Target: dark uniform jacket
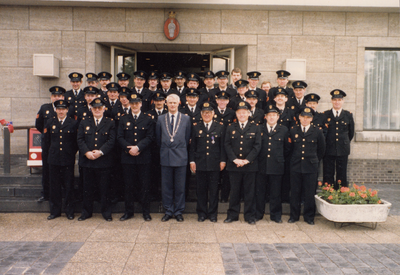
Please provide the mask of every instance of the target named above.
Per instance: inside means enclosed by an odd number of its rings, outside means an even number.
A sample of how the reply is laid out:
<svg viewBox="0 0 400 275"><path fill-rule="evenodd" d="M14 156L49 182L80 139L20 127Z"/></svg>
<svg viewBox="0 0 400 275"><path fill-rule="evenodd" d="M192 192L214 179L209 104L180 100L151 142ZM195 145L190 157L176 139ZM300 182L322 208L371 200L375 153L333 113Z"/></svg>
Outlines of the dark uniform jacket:
<svg viewBox="0 0 400 275"><path fill-rule="evenodd" d="M220 162L226 162L226 156L225 152L224 143L225 131L226 129L223 124L213 121L211 125L207 131L204 122L201 122L193 125L192 129L190 149L189 156L189 162L196 162L196 170L203 171L220 171Z"/></svg>
<svg viewBox="0 0 400 275"><path fill-rule="evenodd" d="M46 103L42 105L39 110L36 117L35 126L38 131L42 133L44 132L44 129L47 124L48 121L53 118L57 116L55 110L54 112L54 107L52 103Z"/></svg>
<svg viewBox="0 0 400 275"><path fill-rule="evenodd" d="M289 130L285 126L277 124L271 133L268 132L265 122L260 126L261 134L262 144L260 153L258 157L259 167L259 172L266 174L277 175L284 175L284 170L285 158L290 155L290 150L291 148L289 140Z"/></svg>
<svg viewBox="0 0 400 275"><path fill-rule="evenodd" d="M324 112L325 116L325 125L327 129L326 142L327 148L326 155L333 156L345 156L350 154L350 142L354 136L354 122L352 113L348 111L342 109L340 116L337 118L333 115L332 110L328 110Z"/></svg>
<svg viewBox="0 0 400 275"><path fill-rule="evenodd" d="M196 105L196 107L193 113L190 111L190 109L189 105L188 105L181 107L179 110L181 113L190 117L191 124L198 123L201 121L202 121L201 112L201 111L198 105Z"/></svg>
<svg viewBox="0 0 400 275"><path fill-rule="evenodd" d="M254 111L254 115L251 115L249 118L249 120L255 123L261 125L259 124L263 124L265 120L264 117L264 112L263 110L256 107L256 109Z"/></svg>
<svg viewBox="0 0 400 275"><path fill-rule="evenodd" d="M113 110L114 108L118 109L119 107L117 106L121 106L121 102L117 99L112 107L109 99L108 101L107 99L106 104L106 109L104 113L104 116L109 117L114 119L113 115L112 117Z"/></svg>
<svg viewBox="0 0 400 275"><path fill-rule="evenodd" d="M290 129L290 137L292 144L292 153L290 167L291 171L299 173L318 173L318 166L319 162L325 154L325 139L322 130L310 124L310 127L306 133L303 133L301 128L298 124Z"/></svg>
<svg viewBox="0 0 400 275"><path fill-rule="evenodd" d="M79 165L83 167L94 168L107 168L111 167L115 165L115 156L114 147L116 140L116 132L114 120L103 116L103 117L99 125L96 127L95 123L94 118L84 119L80 122L77 139L80 153L79 156ZM90 160L86 158L85 153L93 150L101 150L104 154L104 155L95 160Z"/></svg>
<svg viewBox="0 0 400 275"><path fill-rule="evenodd" d="M234 123L228 126L225 137L225 148L227 156L227 171L248 172L258 172L258 163L257 159L259 152L261 148L261 135L260 131L259 126L254 123L248 122L243 130L240 129L239 123ZM232 162L236 159L247 159L250 163L242 167L238 167Z"/></svg>
<svg viewBox="0 0 400 275"><path fill-rule="evenodd" d="M215 103L216 101L216 94L218 94L221 90L218 86L217 88L211 89L209 93L209 95L210 101ZM225 91L230 95L231 99L237 94L237 90L232 88L227 87Z"/></svg>
<svg viewBox="0 0 400 275"><path fill-rule="evenodd" d="M73 116L77 116L78 110L78 109L86 103L84 96L84 93L82 89L80 89L78 95L77 94L76 98L72 89L67 91L66 92L64 95L65 100L70 104L70 107L69 108Z"/></svg>
<svg viewBox="0 0 400 275"><path fill-rule="evenodd" d="M158 116L159 116L156 110L155 109L154 107L153 109L152 109L145 113L148 117L150 117L153 121L157 122ZM169 110L165 107L164 107L161 113L161 115L167 113L168 111Z"/></svg>
<svg viewBox="0 0 400 275"><path fill-rule="evenodd" d="M296 115L297 115L301 107L302 107L306 106L304 96L301 104L299 104L297 99L294 95L293 97L289 98L286 104L286 106L290 107L290 109L292 109Z"/></svg>
<svg viewBox="0 0 400 275"><path fill-rule="evenodd" d="M176 90L175 88L176 93L180 98L180 104L182 107L187 105L186 102L186 94L188 89L187 87L183 87L183 88L182 92L179 92L177 87Z"/></svg>
<svg viewBox="0 0 400 275"><path fill-rule="evenodd" d="M265 91L259 88L256 88L256 90L259 96L258 97L258 102L256 106L258 108L262 109L262 110L266 107L267 101L267 95Z"/></svg>
<svg viewBox="0 0 400 275"><path fill-rule="evenodd" d="M78 121L81 121L83 118L88 119L92 117L93 117L93 115L91 111L88 107L86 103L85 104L79 107L78 110L77 114L76 116Z"/></svg>
<svg viewBox="0 0 400 275"><path fill-rule="evenodd" d="M108 90L103 91L103 89L102 91L100 87L98 97L102 98L106 103L108 100L108 96L107 94Z"/></svg>
<svg viewBox="0 0 400 275"><path fill-rule="evenodd" d="M284 88L288 95L288 99L289 99L295 96L294 92L292 88L287 87L285 88ZM273 91L276 90L271 88L268 93L268 98L270 102L272 102L274 98ZM283 88L278 86L276 87L272 87L275 88Z"/></svg>
<svg viewBox="0 0 400 275"><path fill-rule="evenodd" d="M230 98L230 103L229 101L228 107L234 109L232 110L236 110L237 105L241 102L244 101L240 96L238 93L236 95Z"/></svg>
<svg viewBox="0 0 400 275"><path fill-rule="evenodd" d="M128 115L124 112L124 108L121 103L119 105L112 109L111 118L113 118L115 122L115 126L117 130L118 128L119 122L122 117L126 115ZM131 110L129 107L129 114L131 114Z"/></svg>
<svg viewBox="0 0 400 275"><path fill-rule="evenodd" d="M226 128L229 124L230 124L234 122L236 117L236 112L231 109L227 107L222 115L217 107L215 110L213 111L215 111L214 120L217 122L222 122Z"/></svg>
<svg viewBox="0 0 400 275"><path fill-rule="evenodd" d="M142 103L141 112L146 112L151 109L151 105L152 101L153 92L148 89L143 87L141 93L139 94L141 94L143 98L142 99ZM132 91L137 91L136 88L133 88Z"/></svg>
<svg viewBox="0 0 400 275"><path fill-rule="evenodd" d="M126 164L147 164L151 162L151 145L155 138L155 122L148 116L142 112L141 112L139 116L135 121L132 115L127 115L122 117L119 123L118 129L117 138L119 144L122 149L121 154L121 163ZM129 153L130 148L126 148L131 145L140 147L139 148L140 155L136 156L131 156Z"/></svg>
<svg viewBox="0 0 400 275"><path fill-rule="evenodd" d="M199 99L198 103L200 107L204 102L206 102L210 101L210 92L206 90L208 89L206 87L202 87L204 88L199 89L200 95L199 94ZM211 88L210 91L212 90Z"/></svg>
<svg viewBox="0 0 400 275"><path fill-rule="evenodd" d="M293 110L287 107L285 107L285 108L280 115L280 117L277 123L285 126L289 129L297 124L297 120L295 114Z"/></svg>
<svg viewBox="0 0 400 275"><path fill-rule="evenodd" d="M78 121L74 120L70 117L66 117L62 125L56 116L48 121L44 130L45 136L45 141L46 145L49 149L48 160L49 165L56 165L63 166L74 165L75 161L75 155L78 149L77 140L77 133L79 124Z"/></svg>

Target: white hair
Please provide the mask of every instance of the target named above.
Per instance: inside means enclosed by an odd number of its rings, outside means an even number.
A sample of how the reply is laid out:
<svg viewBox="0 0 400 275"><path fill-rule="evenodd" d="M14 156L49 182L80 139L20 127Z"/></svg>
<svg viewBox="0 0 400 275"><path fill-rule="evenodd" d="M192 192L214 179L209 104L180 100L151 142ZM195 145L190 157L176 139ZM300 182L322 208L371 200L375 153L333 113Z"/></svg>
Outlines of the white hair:
<svg viewBox="0 0 400 275"><path fill-rule="evenodd" d="M178 95L174 94L171 94L167 96L166 101L167 103L169 100L169 98L174 98L178 101L180 101L180 97Z"/></svg>

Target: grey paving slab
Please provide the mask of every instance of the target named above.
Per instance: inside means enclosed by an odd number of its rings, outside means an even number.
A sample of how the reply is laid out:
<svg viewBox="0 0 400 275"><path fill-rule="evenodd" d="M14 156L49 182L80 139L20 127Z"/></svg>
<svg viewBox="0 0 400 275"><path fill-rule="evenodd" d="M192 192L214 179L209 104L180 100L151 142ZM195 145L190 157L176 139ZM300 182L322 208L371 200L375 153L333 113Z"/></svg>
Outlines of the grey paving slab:
<svg viewBox="0 0 400 275"><path fill-rule="evenodd" d="M4 248L0 250L0 274L58 274L72 257L81 247L84 243L56 242L0 242L0 247ZM5 257L1 257L1 255L6 255Z"/></svg>
<svg viewBox="0 0 400 275"><path fill-rule="evenodd" d="M317 243L295 244L288 243L270 244L255 244L253 243L245 244L238 243L231 246L222 243L220 247L226 274L335 274L399 274L400 269L399 244L339 244L333 243L325 244Z"/></svg>

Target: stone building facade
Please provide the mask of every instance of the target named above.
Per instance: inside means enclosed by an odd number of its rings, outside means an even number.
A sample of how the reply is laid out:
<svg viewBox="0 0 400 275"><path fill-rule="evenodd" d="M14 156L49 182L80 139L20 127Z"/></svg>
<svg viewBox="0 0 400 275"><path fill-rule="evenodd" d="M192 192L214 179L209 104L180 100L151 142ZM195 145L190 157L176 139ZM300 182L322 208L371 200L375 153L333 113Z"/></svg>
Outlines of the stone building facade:
<svg viewBox="0 0 400 275"><path fill-rule="evenodd" d="M90 72L111 71L111 46L130 48L137 51L182 52L208 52L228 48L235 48L234 67L239 67L245 72L255 70L262 72L261 81L269 80L276 85L276 70L283 69L285 59L306 59L306 81L309 85L306 92L314 92L321 96L319 111L330 108L330 90L340 88L347 93L344 108L353 112L356 125L356 134L352 146L349 171L354 167L354 173L349 172L350 180L360 181L366 178L360 174L367 171L389 179L398 177L400 168L400 131L365 131L363 123L364 109L364 60L365 50L371 48L400 48L400 18L398 9L391 12L375 12L294 10L242 9L225 9L188 8L154 8L104 7L34 6L25 5L21 6L1 5L0 10L0 74L3 82L0 91L0 118L13 121L14 125L34 125L35 116L41 104L49 101L49 86L58 85L70 88L68 75L71 71ZM33 54L54 54L60 61L60 78L44 78L33 75ZM180 24L180 34L176 40L170 42L163 33L163 26L170 10L176 11L176 18ZM26 154L27 135L25 131L17 131L12 134L11 154ZM1 141L0 152L4 151Z"/></svg>

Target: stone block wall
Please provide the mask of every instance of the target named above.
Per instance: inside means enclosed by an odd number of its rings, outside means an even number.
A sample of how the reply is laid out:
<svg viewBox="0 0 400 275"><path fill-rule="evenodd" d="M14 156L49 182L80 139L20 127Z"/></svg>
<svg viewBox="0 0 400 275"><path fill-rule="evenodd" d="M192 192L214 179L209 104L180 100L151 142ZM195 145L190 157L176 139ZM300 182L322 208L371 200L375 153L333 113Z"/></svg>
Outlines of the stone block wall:
<svg viewBox="0 0 400 275"><path fill-rule="evenodd" d="M330 91L335 88L341 88L348 94L344 108L353 112L358 133L363 131L364 55L365 47L388 47L395 48L400 46L400 17L398 13L374 13L293 11L170 9L96 8L74 7L0 6L0 72L3 82L0 91L0 117L13 121L15 125L33 125L36 113L41 104L49 101L48 87L59 85L69 88L68 73L74 70L83 73L110 69L109 55L107 49L109 45L135 44L142 50L153 50L202 51L230 46L237 48L235 59L244 71L258 70L262 73L260 81L269 80L275 85L276 76L275 71L283 68L286 59L307 59L307 92L314 92L323 96L319 107L320 111L330 108ZM364 142L359 143L355 139L351 159L400 159L400 154L390 153L400 150L400 143ZM56 79L36 77L32 73L32 57L34 53L54 54L61 61L60 78ZM176 40L170 41L163 35L163 26L170 10L174 10L182 30ZM25 132L12 135L12 153L24 153L26 149ZM0 141L0 152L4 145Z"/></svg>

